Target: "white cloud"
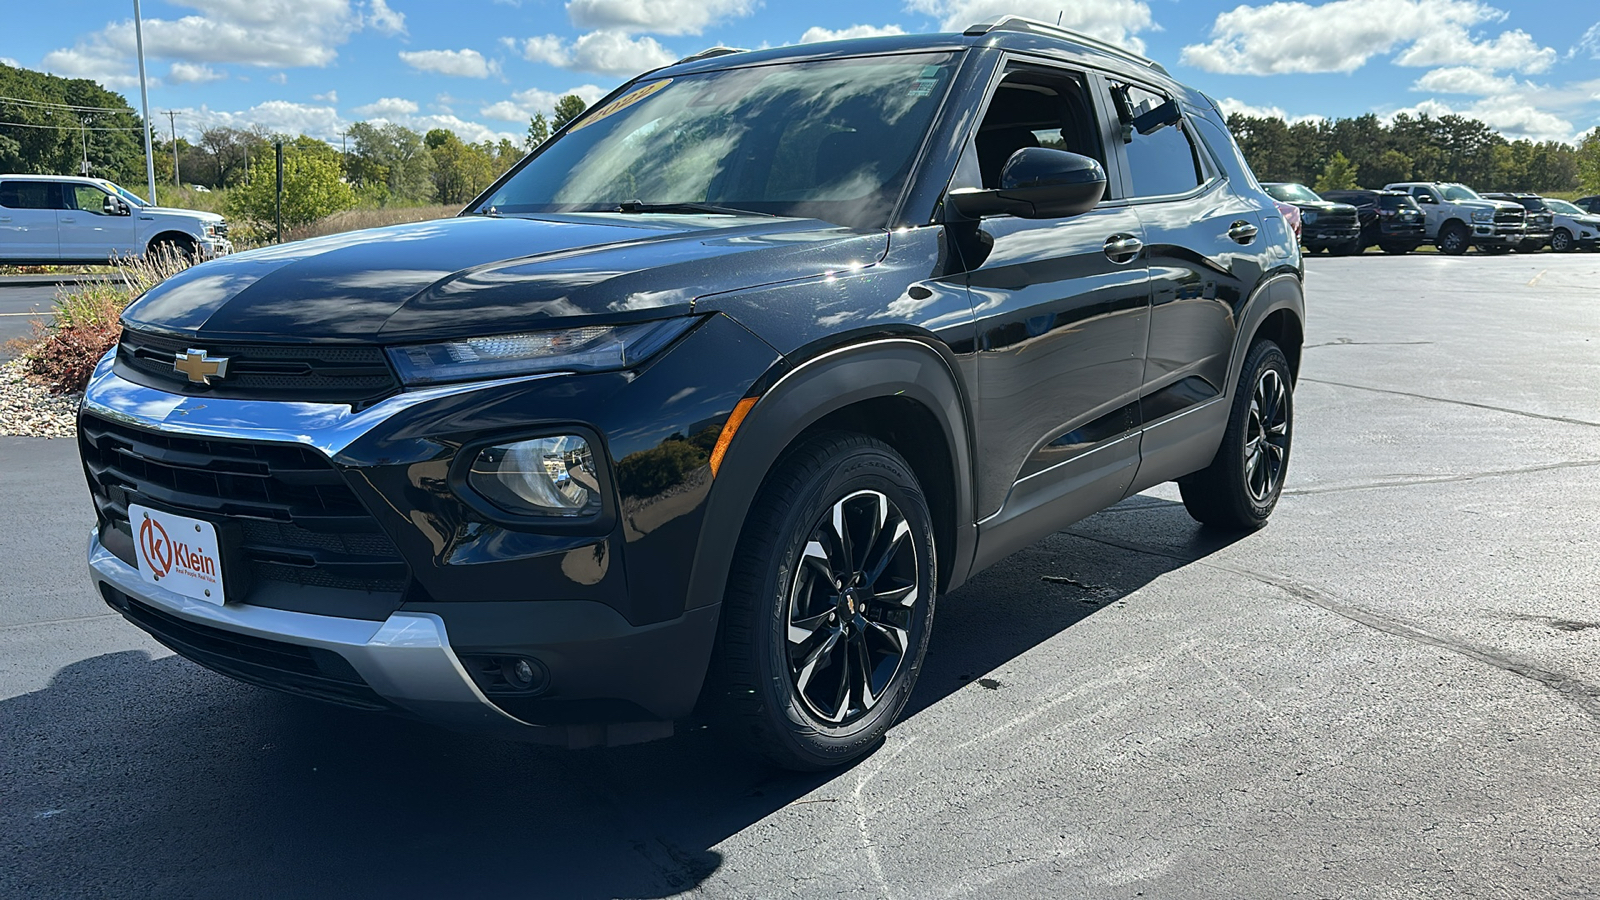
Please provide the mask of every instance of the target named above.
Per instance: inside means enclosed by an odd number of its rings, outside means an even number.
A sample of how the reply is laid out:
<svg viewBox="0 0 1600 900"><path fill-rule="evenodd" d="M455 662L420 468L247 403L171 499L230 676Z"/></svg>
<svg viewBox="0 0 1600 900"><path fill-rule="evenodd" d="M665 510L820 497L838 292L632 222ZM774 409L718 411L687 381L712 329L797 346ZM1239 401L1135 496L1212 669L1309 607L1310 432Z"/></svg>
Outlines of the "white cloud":
<svg viewBox="0 0 1600 900"><path fill-rule="evenodd" d="M1582 54L1592 59L1600 59L1600 21L1588 28L1575 46L1569 50L1567 56L1570 58Z"/></svg>
<svg viewBox="0 0 1600 900"><path fill-rule="evenodd" d="M569 45L553 34L525 39L521 48L522 55L530 61L572 70L621 77L631 77L644 71L673 63L680 57L649 37L631 37L619 31L597 31L583 34Z"/></svg>
<svg viewBox="0 0 1600 900"><path fill-rule="evenodd" d="M166 80L170 83L177 84L201 84L225 79L228 75L205 65L180 62L175 62L170 66Z"/></svg>
<svg viewBox="0 0 1600 900"><path fill-rule="evenodd" d="M800 37L800 44L808 43L859 38L905 34L904 30L899 25L891 25L882 26L856 25L837 30L831 30L819 26L810 28Z"/></svg>
<svg viewBox="0 0 1600 900"><path fill-rule="evenodd" d="M0 65L4 65L16 68L21 68L20 63L15 59L8 57L0 57Z"/></svg>
<svg viewBox="0 0 1600 900"><path fill-rule="evenodd" d="M727 18L749 16L758 4L755 0L572 0L565 5L572 24L578 28L633 33L645 32L666 35L699 34L708 26Z"/></svg>
<svg viewBox="0 0 1600 900"><path fill-rule="evenodd" d="M279 72L272 75L267 79L274 84L282 85L287 84L288 80L287 74L283 72Z"/></svg>
<svg viewBox="0 0 1600 900"><path fill-rule="evenodd" d="M459 77L484 78L499 71L498 62L486 60L477 50L463 49L459 50L437 50L403 51L398 54L400 59L412 68L433 73Z"/></svg>
<svg viewBox="0 0 1600 900"><path fill-rule="evenodd" d="M392 36L406 34L405 15L391 9L384 0L370 0L368 6L367 21L373 28L381 33Z"/></svg>
<svg viewBox="0 0 1600 900"><path fill-rule="evenodd" d="M353 113L364 118L382 117L388 119L415 114L419 109L418 103L403 98L385 97L371 103L353 108Z"/></svg>
<svg viewBox="0 0 1600 900"><path fill-rule="evenodd" d="M1572 122L1555 113L1532 106L1529 95L1519 91L1481 99L1465 107L1459 107L1434 99L1425 100L1415 105L1389 113L1386 121L1401 113L1437 117L1448 115L1457 115L1477 119L1511 139L1525 138L1535 141L1553 140L1572 143L1577 136Z"/></svg>
<svg viewBox="0 0 1600 900"><path fill-rule="evenodd" d="M1252 118L1277 118L1292 124L1303 122L1315 122L1324 120L1325 116L1315 115L1291 116L1282 108L1275 106L1256 106L1230 97L1218 101L1218 106L1225 117L1236 113Z"/></svg>
<svg viewBox="0 0 1600 900"><path fill-rule="evenodd" d="M479 123L463 120L453 115L442 114L438 115L412 116L391 120L410 128L423 132L436 128L442 128L452 131L465 142L476 143L484 141L497 142L501 140L509 140L518 145L525 139L525 133L514 133L494 130Z"/></svg>
<svg viewBox="0 0 1600 900"><path fill-rule="evenodd" d="M323 94L315 94L312 99L326 103L338 103L338 95L336 90L330 90Z"/></svg>
<svg viewBox="0 0 1600 900"><path fill-rule="evenodd" d="M207 106L180 109L178 121L192 136L207 128L223 126L244 129L259 126L270 132L294 135L303 134L326 140L335 140L347 124L334 107L297 103L279 100L271 100L242 111L213 110Z"/></svg>
<svg viewBox="0 0 1600 900"><path fill-rule="evenodd" d="M604 89L592 84L586 84L558 92L530 89L515 93L509 100L500 101L481 108L478 112L485 117L502 121L525 123L537 113L543 113L549 118L559 97L568 94L576 94L591 106L608 92Z"/></svg>
<svg viewBox="0 0 1600 900"><path fill-rule="evenodd" d="M1314 6L1304 2L1276 2L1254 7L1242 5L1219 15L1213 24L1210 43L1188 45L1182 50L1182 62L1213 72L1262 75L1295 72L1352 72L1375 56L1405 48L1395 60L1402 65L1434 66L1468 63L1532 72L1546 69L1556 57L1553 50L1540 47L1522 31L1505 32L1488 41L1477 41L1468 30L1477 25L1504 20L1505 13L1478 0L1334 0Z"/></svg>
<svg viewBox="0 0 1600 900"><path fill-rule="evenodd" d="M1485 96L1506 93L1516 89L1518 82L1514 76L1495 77L1491 71L1465 66L1457 66L1431 70L1415 82L1412 90Z"/></svg>
<svg viewBox="0 0 1600 900"><path fill-rule="evenodd" d="M941 19L940 28L947 31L960 31L971 25L1006 15L1022 15L1054 24L1060 16L1061 26L1099 38L1139 53L1144 53L1144 43L1136 36L1139 32L1155 28L1149 4L1140 0L1099 0L1093 3L1068 3L1063 0L907 0L906 9Z"/></svg>

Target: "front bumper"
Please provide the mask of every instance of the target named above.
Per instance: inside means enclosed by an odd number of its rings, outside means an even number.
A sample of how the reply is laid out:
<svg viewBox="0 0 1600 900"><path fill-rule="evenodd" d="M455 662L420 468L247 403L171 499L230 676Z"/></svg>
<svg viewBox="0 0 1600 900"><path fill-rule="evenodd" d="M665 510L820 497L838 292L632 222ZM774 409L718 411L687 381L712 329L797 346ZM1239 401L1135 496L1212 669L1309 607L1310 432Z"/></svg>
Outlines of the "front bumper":
<svg viewBox="0 0 1600 900"><path fill-rule="evenodd" d="M201 239L198 243L202 260L207 260L231 254L235 251L229 239L220 237L207 237Z"/></svg>

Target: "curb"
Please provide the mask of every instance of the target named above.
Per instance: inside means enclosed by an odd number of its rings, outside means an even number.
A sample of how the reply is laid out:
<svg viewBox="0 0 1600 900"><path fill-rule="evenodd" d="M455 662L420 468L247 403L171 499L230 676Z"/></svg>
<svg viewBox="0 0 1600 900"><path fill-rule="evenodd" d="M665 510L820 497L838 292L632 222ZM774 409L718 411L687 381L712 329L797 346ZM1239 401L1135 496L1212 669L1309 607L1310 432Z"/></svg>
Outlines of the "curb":
<svg viewBox="0 0 1600 900"><path fill-rule="evenodd" d="M88 274L26 275L0 275L0 288L11 286L48 286L112 281L119 277L112 273L93 273Z"/></svg>

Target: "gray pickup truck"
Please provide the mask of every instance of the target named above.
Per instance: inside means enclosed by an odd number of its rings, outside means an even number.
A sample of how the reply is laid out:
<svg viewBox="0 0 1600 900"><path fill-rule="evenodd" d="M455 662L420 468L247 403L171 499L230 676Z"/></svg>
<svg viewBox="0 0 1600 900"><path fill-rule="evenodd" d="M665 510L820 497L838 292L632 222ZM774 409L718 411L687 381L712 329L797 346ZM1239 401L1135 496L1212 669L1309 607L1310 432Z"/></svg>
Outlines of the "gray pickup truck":
<svg viewBox="0 0 1600 900"><path fill-rule="evenodd" d="M1518 246L1526 238L1526 211L1519 203L1485 199L1464 184L1434 182L1430 183L1390 183L1384 189L1409 193L1424 212L1427 238L1444 254L1463 255L1472 246L1489 253L1506 253Z"/></svg>

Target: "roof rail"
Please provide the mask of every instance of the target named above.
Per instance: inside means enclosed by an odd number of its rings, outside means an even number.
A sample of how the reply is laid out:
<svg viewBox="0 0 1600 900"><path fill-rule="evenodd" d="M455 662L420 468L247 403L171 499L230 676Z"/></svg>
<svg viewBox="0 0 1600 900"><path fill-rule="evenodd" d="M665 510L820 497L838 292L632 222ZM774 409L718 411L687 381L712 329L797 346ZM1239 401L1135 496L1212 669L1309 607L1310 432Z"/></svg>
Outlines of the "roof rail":
<svg viewBox="0 0 1600 900"><path fill-rule="evenodd" d="M676 61L673 65L677 65L736 53L749 52L744 48L736 48L718 45L704 50Z"/></svg>
<svg viewBox="0 0 1600 900"><path fill-rule="evenodd" d="M1169 74L1162 65L1146 57L1100 39L1063 27L1023 16L1007 15L992 21L981 22L968 27L963 33L967 36L981 36L994 31L1010 31L1032 33L1065 38L1075 42L1148 67L1164 74Z"/></svg>

